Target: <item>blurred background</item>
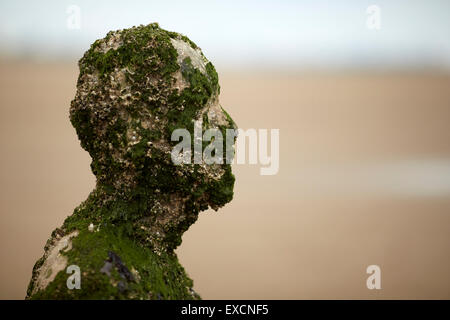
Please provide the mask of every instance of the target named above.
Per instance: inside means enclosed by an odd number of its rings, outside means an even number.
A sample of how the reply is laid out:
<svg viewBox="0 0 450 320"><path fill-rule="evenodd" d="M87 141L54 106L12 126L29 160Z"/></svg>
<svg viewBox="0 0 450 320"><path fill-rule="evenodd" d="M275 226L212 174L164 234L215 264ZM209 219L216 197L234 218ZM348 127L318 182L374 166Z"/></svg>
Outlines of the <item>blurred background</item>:
<svg viewBox="0 0 450 320"><path fill-rule="evenodd" d="M0 299L24 299L34 262L42 256L45 243L51 233L93 189L96 180L90 170L90 157L81 147L69 120L69 107L75 93L78 74L77 61L96 39L104 37L108 31L156 22L164 29L183 33L199 45L218 70L221 88L221 103L241 128L280 128L280 170L276 176L260 176L259 165L233 165L236 180L234 200L216 213L211 210L201 213L199 220L185 234L177 252L183 265L194 280L194 288L206 299L413 299L450 299L450 2L393 0L315 1L41 1L17 1L0 1ZM381 290L368 290L366 268L374 264L381 267Z"/></svg>

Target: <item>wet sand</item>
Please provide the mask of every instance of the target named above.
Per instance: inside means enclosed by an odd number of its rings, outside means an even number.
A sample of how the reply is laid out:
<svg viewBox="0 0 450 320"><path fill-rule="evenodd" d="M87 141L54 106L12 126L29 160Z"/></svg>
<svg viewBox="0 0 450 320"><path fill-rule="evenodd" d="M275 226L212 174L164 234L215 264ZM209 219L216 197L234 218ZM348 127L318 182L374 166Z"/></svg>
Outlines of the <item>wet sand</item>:
<svg viewBox="0 0 450 320"><path fill-rule="evenodd" d="M183 237L183 243L177 250L181 261L194 281L195 289L206 299L232 299L403 298L450 298L450 80L450 76L430 74L300 73L247 72L243 73L219 70L222 104L241 128L280 128L280 170L276 176L259 176L259 165L233 165L236 177L235 200L217 212L210 210L201 214L199 219ZM0 144L2 152L0 163L0 299L20 299L24 297L34 262L42 255L45 242L51 233L93 189L95 180L89 168L90 158L80 146L68 117L69 104L74 95L78 71L76 64L2 63L0 67ZM380 265L382 274L381 290L367 290L366 285L366 267L372 264Z"/></svg>

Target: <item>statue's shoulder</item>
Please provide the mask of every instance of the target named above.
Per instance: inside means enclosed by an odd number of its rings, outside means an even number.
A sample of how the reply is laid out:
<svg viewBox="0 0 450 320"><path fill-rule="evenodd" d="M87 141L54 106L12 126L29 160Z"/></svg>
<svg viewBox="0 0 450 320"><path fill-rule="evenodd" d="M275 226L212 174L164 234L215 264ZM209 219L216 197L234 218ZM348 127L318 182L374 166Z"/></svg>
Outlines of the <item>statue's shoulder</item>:
<svg viewBox="0 0 450 320"><path fill-rule="evenodd" d="M82 230L65 231L61 228L55 230L46 245L44 255L34 266L33 275L28 288L27 299L197 299L201 298L192 289L193 283L179 263L175 254L169 253L156 253L127 237L126 230L122 230L115 227L103 227L90 224Z"/></svg>

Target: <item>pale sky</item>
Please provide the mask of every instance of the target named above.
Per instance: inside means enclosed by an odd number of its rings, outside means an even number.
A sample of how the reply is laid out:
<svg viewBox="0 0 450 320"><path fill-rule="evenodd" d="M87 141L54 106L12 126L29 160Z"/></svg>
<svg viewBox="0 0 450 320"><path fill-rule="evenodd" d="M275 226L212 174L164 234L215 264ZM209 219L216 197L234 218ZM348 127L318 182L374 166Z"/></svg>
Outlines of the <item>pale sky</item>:
<svg viewBox="0 0 450 320"><path fill-rule="evenodd" d="M450 0L380 0L326 1L322 0L306 1L216 1L212 0L198 1L164 1L136 0L118 1L44 0L38 1L2 0L0 4L0 55L38 56L53 59L59 58L78 59L94 40L105 36L108 31L157 21L163 29L184 33L200 46L208 58L223 66L291 66L303 68L350 67L411 68L431 67L450 70ZM67 26L67 9L71 4L80 7L81 29L70 30ZM366 11L369 5L376 5L381 11L380 30L369 29L366 24L368 16Z"/></svg>

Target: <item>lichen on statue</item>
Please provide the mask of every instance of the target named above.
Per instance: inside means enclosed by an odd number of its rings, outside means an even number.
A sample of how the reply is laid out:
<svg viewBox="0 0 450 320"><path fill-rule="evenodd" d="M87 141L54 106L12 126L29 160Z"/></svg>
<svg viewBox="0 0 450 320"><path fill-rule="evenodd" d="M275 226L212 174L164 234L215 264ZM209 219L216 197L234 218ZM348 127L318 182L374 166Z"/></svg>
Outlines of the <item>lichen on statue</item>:
<svg viewBox="0 0 450 320"><path fill-rule="evenodd" d="M107 33L105 38L95 41L79 62L80 74L78 79L76 96L71 103L70 118L83 147L92 157L91 168L97 179L96 187L89 196L65 221L62 227L55 230L46 245L44 255L35 265L26 298L39 299L195 299L200 298L192 289L193 284L178 261L173 249L181 244L181 236L197 219L199 212L211 208L217 210L233 198L234 177L229 164L174 164L171 159L171 151L176 142L171 141L171 134L175 129L184 128L193 133L195 120L203 120L203 129L214 128L224 131L228 128L235 128L234 122L220 106L218 77L214 67L204 56L200 49L185 36L164 30L157 23ZM68 289L66 267L70 265L78 265L81 271L81 289Z"/></svg>

